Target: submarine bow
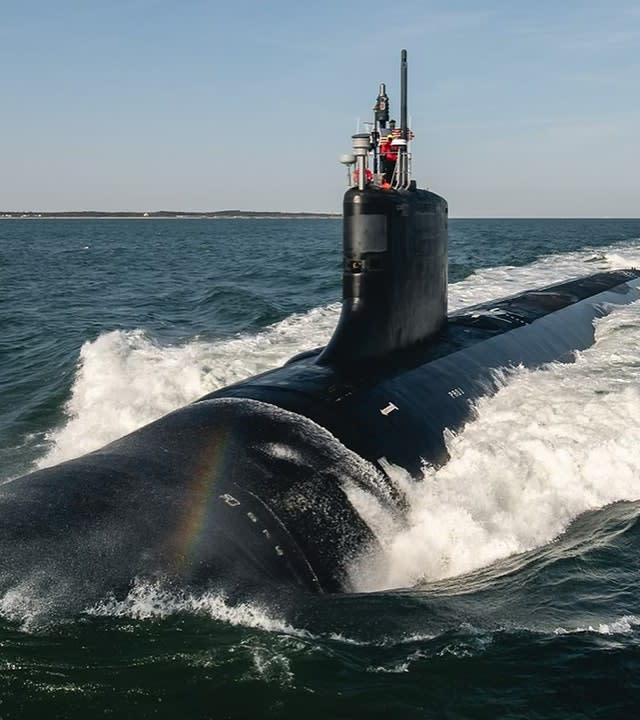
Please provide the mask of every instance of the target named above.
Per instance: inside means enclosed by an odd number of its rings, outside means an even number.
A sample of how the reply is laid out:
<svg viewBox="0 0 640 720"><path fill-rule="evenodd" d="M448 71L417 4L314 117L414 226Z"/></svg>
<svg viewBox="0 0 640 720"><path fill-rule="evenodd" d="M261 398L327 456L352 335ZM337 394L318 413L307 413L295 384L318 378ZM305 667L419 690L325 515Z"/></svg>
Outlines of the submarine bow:
<svg viewBox="0 0 640 720"><path fill-rule="evenodd" d="M188 583L219 583L250 591L275 584L322 592L349 590L349 567L364 553L376 551L376 536L356 508L363 495L401 519L406 502L401 489L385 471L391 463L405 468L417 478L424 464L437 466L447 461L444 432L461 428L468 419L473 401L495 389L495 370L513 366L538 367L553 360L568 361L594 341L594 319L621 305L640 299L640 270L630 269L599 273L484 303L447 315L447 203L440 195L418 188L412 177L406 94L407 68L405 50L401 62L401 122L390 120L386 90L381 84L370 132L353 135L353 152L341 157L350 179L344 197L343 250L343 310L328 347L299 354L283 366L212 393L92 453L0 485L0 590L25 580L43 591L99 596L140 576L164 576Z"/></svg>

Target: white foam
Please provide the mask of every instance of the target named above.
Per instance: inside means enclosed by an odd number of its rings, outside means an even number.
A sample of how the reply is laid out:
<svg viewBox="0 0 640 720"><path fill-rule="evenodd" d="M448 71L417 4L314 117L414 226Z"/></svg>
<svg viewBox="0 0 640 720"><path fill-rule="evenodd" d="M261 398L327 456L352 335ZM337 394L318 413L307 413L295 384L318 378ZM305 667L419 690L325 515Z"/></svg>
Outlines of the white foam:
<svg viewBox="0 0 640 720"><path fill-rule="evenodd" d="M230 603L223 593L208 590L192 591L176 587L160 580L136 580L125 598L118 599L111 594L83 611L85 615L96 617L127 618L135 620L164 619L177 614L199 615L234 626L249 628L300 638L313 637L305 630L296 628L274 614L272 610L256 602ZM26 579L0 596L0 617L18 624L21 630L28 632L45 627L51 622L57 622L61 618L56 603L57 595L48 596L39 591L40 576Z"/></svg>
<svg viewBox="0 0 640 720"><path fill-rule="evenodd" d="M389 674L397 674L409 672L411 661L407 659L407 661L395 663L388 667L384 666L371 666L367 667L367 672Z"/></svg>
<svg viewBox="0 0 640 720"><path fill-rule="evenodd" d="M591 248L568 253L545 256L530 264L522 266L513 266L509 265L479 269L463 280L449 286L449 309L454 310L516 293L533 288L540 287L576 277L602 271L633 267L640 267L640 243L638 239L599 248Z"/></svg>
<svg viewBox="0 0 640 720"><path fill-rule="evenodd" d="M267 608L255 603L246 602L231 604L223 594L205 590L198 592L171 587L160 581L148 581L136 580L132 588L124 599L119 600L111 595L85 611L87 615L102 617L129 618L139 620L154 618L163 619L175 614L184 613L200 615L235 626L239 626L303 637L309 636L306 631L296 629L281 619L273 616Z"/></svg>
<svg viewBox="0 0 640 720"><path fill-rule="evenodd" d="M640 618L632 615L627 615L607 623L600 623L583 627L577 627L574 629L568 629L563 627L559 627L554 631L556 635L563 635L575 633L593 633L605 635L626 635L634 633L640 622Z"/></svg>
<svg viewBox="0 0 640 720"><path fill-rule="evenodd" d="M450 434L446 438L451 460L439 470L425 468L422 482L412 483L401 468L386 468L410 489L408 527L399 529L389 520L385 526L377 513L370 524L376 529L384 551L373 557L365 558L353 571L351 581L356 590L365 591L401 587L462 574L509 556L546 544L562 533L576 516L618 500L640 500L640 363L636 357L640 342L640 303L616 309L596 324L597 344L579 355L575 364L553 364L543 370L516 370L495 396L477 402L477 418L458 435ZM358 508L366 519L367 505Z"/></svg>
<svg viewBox="0 0 640 720"><path fill-rule="evenodd" d="M65 407L67 419L64 425L48 433L49 450L38 463L38 467L46 467L96 449L214 390L281 364L302 349L322 345L326 342L336 322L340 306L332 305L289 317L255 335L245 335L218 342L193 341L181 346L160 346L140 330L114 331L104 334L82 346L70 398Z"/></svg>
<svg viewBox="0 0 640 720"><path fill-rule="evenodd" d="M291 669L290 659L285 654L276 651L271 647L258 647L251 650L254 672L249 677L255 676L259 679L270 683L274 682L283 686L289 686L293 684L294 675Z"/></svg>
<svg viewBox="0 0 640 720"><path fill-rule="evenodd" d="M37 619L41 617L48 609L48 603L35 595L32 591L31 583L26 581L19 585L8 590L0 596L0 617L19 624L23 630L28 631L35 625L37 625Z"/></svg>

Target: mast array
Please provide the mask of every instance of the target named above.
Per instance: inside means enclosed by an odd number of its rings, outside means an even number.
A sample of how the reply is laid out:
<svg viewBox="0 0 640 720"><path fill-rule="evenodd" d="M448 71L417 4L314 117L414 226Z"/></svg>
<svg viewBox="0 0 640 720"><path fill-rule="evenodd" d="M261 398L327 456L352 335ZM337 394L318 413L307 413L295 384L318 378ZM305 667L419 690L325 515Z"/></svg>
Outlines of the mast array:
<svg viewBox="0 0 640 720"><path fill-rule="evenodd" d="M411 155L409 151L409 143L414 137L408 126L407 93L407 51L403 49L401 55L401 105L400 128L394 119L390 119L389 102L385 84L381 82L373 110L374 116L368 132L353 134L352 139L352 153L341 155L340 160L347 168L347 185L362 190L370 184L385 189L409 189L411 185Z"/></svg>

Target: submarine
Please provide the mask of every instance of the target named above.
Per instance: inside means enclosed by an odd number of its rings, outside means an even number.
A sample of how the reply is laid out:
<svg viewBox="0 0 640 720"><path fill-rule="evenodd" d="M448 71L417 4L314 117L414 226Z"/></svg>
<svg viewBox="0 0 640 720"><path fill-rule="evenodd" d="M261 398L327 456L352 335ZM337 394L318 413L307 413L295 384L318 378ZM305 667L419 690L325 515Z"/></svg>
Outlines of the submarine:
<svg viewBox="0 0 640 720"><path fill-rule="evenodd" d="M419 483L422 468L447 462L445 432L460 430L472 416L474 400L497 390L499 371L519 366L539 368L552 361L569 361L594 342L594 321L615 307L640 300L640 269L600 272L447 313L448 204L444 198L418 186L412 175L410 146L414 136L407 123L407 53L401 53L399 125L391 119L385 84L380 85L368 131L352 135L352 152L341 157L349 178L343 200L342 312L328 345L293 356L285 365L218 390L87 455L0 484L0 593L19 585L46 596L100 597L139 578L166 578L184 585L212 584L248 592L278 586L314 593L348 592L350 565L377 548L376 531L361 509L368 502L402 520L407 500L390 467L402 467Z"/></svg>

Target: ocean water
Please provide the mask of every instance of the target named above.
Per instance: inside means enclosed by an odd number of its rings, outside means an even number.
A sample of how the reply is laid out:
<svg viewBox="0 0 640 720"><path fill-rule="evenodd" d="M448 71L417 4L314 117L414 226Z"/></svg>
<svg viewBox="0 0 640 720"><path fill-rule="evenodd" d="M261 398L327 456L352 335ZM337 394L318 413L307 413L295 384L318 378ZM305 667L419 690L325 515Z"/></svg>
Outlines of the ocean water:
<svg viewBox="0 0 640 720"><path fill-rule="evenodd" d="M382 551L353 570L354 593L337 596L239 603L221 594L135 578L127 596L112 596L62 617L31 593L28 580L0 595L0 718L83 718L101 716L138 718L636 718L640 701L640 307L634 303L597 321L595 346L577 355L575 362L507 373L496 396L481 399L464 431L446 438L452 460L440 470L429 469L411 493L407 526L378 528ZM337 220L0 220L0 482L91 450L219 387L279 364L297 352L326 343L339 316L341 223ZM450 230L450 307L454 308L599 270L640 265L640 220L452 220Z"/></svg>

